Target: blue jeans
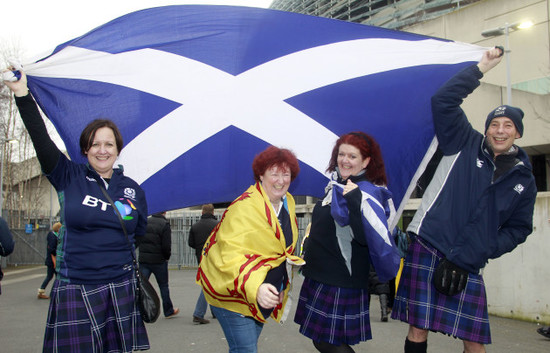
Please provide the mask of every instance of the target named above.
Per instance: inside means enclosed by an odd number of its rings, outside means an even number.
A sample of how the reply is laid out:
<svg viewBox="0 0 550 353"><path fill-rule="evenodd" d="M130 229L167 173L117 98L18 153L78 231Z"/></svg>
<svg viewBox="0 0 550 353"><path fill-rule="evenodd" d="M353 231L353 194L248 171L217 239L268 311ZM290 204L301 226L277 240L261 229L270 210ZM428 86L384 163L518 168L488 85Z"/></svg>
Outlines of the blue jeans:
<svg viewBox="0 0 550 353"><path fill-rule="evenodd" d="M205 315L207 310L208 304L206 300L203 292L201 288L201 291L197 301L193 315L194 317L203 318L204 318Z"/></svg>
<svg viewBox="0 0 550 353"><path fill-rule="evenodd" d="M47 286L50 281L51 281L55 274L55 268L52 266L54 265L48 265L47 268L47 275L40 287L40 289L46 289Z"/></svg>
<svg viewBox="0 0 550 353"><path fill-rule="evenodd" d="M210 305L213 313L217 318L223 330L229 346L229 353L257 353L257 342L263 328L263 324L250 317L218 307Z"/></svg>
<svg viewBox="0 0 550 353"><path fill-rule="evenodd" d="M158 284L160 291L163 306L163 310L164 316L168 316L173 314L174 310L172 302L170 298L169 290L168 277L168 264L169 263L165 262L160 264L152 264L140 263L139 268L143 276L149 279L151 273L153 273Z"/></svg>

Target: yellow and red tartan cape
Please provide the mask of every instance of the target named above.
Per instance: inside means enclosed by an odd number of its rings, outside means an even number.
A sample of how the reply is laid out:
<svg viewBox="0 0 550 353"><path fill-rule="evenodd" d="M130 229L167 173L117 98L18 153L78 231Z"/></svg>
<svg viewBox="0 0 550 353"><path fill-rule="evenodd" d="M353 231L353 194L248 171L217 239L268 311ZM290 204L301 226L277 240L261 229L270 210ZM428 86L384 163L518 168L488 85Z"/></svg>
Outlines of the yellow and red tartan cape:
<svg viewBox="0 0 550 353"><path fill-rule="evenodd" d="M253 184L240 196L232 202L207 240L203 249L203 254L196 278L197 283L202 286L206 299L209 304L248 316L262 322L266 320L259 309L256 298L257 290L264 280L268 271L284 262L296 265L304 265L304 260L293 254L298 237L298 230L294 199L288 192L286 196L292 229L292 244L286 248L286 241L277 217L265 192L260 183ZM288 297L288 292L291 286L287 283L283 302L273 310L271 317L278 322L284 320L283 313ZM292 276L291 270L288 277Z"/></svg>

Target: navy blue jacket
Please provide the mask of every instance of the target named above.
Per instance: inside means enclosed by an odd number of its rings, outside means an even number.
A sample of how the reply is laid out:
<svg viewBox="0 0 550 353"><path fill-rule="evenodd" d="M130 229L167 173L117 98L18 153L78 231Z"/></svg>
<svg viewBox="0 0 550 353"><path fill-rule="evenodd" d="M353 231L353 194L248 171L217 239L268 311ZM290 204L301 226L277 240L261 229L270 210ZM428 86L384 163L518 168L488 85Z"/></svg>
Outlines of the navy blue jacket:
<svg viewBox="0 0 550 353"><path fill-rule="evenodd" d="M8 226L6 221L0 217L0 256L7 256L13 252L15 243L11 232Z"/></svg>
<svg viewBox="0 0 550 353"><path fill-rule="evenodd" d="M47 177L58 192L61 209L61 222L65 225L60 232L57 258L59 274L59 279L76 284L96 284L112 282L131 275L133 270L131 251L119 220L110 203L105 197L97 184L103 182L102 178L86 164L80 164L69 161L65 155L61 154L57 166ZM144 191L135 181L125 176L120 166L113 173L108 185L107 192L120 212L131 243L134 244L134 236L142 236L146 233L147 217L147 208Z"/></svg>
<svg viewBox="0 0 550 353"><path fill-rule="evenodd" d="M110 203L105 197L97 183L106 183L88 164L75 163L62 154L50 138L35 102L29 94L15 99L23 121L30 135L43 171L57 191L60 204L60 214L62 226L58 239L57 263L58 279L75 284L98 284L114 282L133 275L132 256L134 237L145 235L147 222L147 206L144 192L136 182L123 174L123 167L115 168L106 188L109 195L122 216L132 248L128 243L119 220Z"/></svg>
<svg viewBox="0 0 550 353"><path fill-rule="evenodd" d="M492 154L486 145L484 135L474 130L460 106L463 100L479 85L479 81L483 75L475 64L464 69L444 84L432 98L432 109L435 131L443 157L415 215L407 230L418 235L444 254L450 261L472 273L477 273L488 261L514 249L518 244L523 243L532 231L532 219L537 190L527 154L518 146L518 163L493 182L493 176L495 169Z"/></svg>
<svg viewBox="0 0 550 353"><path fill-rule="evenodd" d="M0 217L0 256L7 256L13 252L15 243L14 244L13 236L8 226L6 221ZM0 266L0 282L3 277L3 272ZM0 289L0 295L1 293L1 287Z"/></svg>
<svg viewBox="0 0 550 353"><path fill-rule="evenodd" d="M47 235L47 249L46 254L45 265L53 267L54 265L53 260L51 255L56 256L58 237L56 233L52 231L50 231Z"/></svg>

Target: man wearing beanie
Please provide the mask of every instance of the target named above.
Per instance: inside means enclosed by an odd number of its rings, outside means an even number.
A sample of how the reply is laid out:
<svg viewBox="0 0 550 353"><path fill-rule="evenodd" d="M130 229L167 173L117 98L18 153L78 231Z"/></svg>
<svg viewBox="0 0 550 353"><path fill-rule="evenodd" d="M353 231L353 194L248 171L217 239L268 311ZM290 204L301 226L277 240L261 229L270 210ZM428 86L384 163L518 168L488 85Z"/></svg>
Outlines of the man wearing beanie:
<svg viewBox="0 0 550 353"><path fill-rule="evenodd" d="M432 98L432 109L435 131L443 157L423 197L421 204L408 228L411 241L392 311L392 318L409 323L409 330L405 343L405 353L427 352L428 331L440 332L463 340L465 353L485 352L484 345L491 343L485 288L480 271L488 261L511 251L531 233L536 190L535 182L527 154L513 142L523 134L523 110L505 105L497 107L487 117L484 134L474 130L460 106L463 100L478 87L484 74L501 62L502 49L494 48L485 52L479 63L463 69L442 86Z"/></svg>

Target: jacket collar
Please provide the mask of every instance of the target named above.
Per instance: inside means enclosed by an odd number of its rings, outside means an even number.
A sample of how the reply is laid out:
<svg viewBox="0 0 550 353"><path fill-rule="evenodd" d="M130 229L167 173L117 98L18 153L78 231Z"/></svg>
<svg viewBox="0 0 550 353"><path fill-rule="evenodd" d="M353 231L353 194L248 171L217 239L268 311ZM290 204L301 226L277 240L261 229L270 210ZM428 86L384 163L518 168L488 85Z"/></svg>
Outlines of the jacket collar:
<svg viewBox="0 0 550 353"><path fill-rule="evenodd" d="M209 218L216 219L216 217L212 214L202 214L201 217L201 219L205 219Z"/></svg>

